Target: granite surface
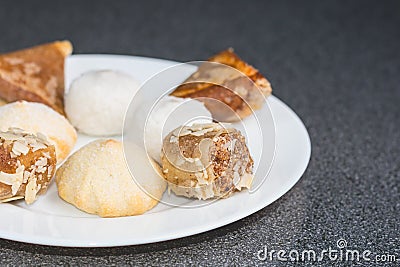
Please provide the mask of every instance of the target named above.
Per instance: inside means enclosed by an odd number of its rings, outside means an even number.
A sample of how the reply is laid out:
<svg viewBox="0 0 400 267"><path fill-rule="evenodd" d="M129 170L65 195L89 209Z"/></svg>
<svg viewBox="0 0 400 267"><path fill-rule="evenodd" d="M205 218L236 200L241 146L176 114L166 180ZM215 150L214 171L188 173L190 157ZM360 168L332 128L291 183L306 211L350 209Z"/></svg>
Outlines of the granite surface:
<svg viewBox="0 0 400 267"><path fill-rule="evenodd" d="M80 249L39 246L0 239L0 265L128 265L254 265L289 266L287 262L258 259L257 255L265 246L270 250L321 250L337 247L337 239L346 239L348 248L372 251L371 255L392 254L400 258L400 195L399 191L400 157L400 1L392 1L165 1L71 1L0 1L0 53L57 39L69 39L74 43L75 53L113 53L139 55L183 61L204 59L216 52L230 46L267 76L273 85L274 93L297 112L308 129L312 143L312 157L308 168L300 181L283 197L271 205L244 219L221 228L187 238L147 245L112 248ZM400 260L396 263L333 261L326 257L319 263L308 261L300 264L327 266L399 266Z"/></svg>

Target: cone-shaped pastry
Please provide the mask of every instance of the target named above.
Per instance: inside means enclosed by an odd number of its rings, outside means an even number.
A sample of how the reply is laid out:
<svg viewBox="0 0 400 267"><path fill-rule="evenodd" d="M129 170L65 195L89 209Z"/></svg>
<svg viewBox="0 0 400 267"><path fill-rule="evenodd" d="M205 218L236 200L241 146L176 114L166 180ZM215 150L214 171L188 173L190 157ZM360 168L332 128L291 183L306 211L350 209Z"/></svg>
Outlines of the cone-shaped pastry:
<svg viewBox="0 0 400 267"><path fill-rule="evenodd" d="M45 44L21 50L0 55L0 97L9 102L20 100L24 100L34 102L40 102L49 106L64 115L63 96L64 98L64 61L66 57L72 53L72 44L68 41L59 41L51 43Z"/></svg>
<svg viewBox="0 0 400 267"><path fill-rule="evenodd" d="M184 83L176 88L170 95L178 97L184 97L194 98L203 101L212 114L214 119L221 121L236 121L252 114L252 110L260 109L265 102L265 98L271 94L272 90L270 83L259 71L239 58L233 51L233 49L228 49L212 57L206 62L200 65L197 71L190 76ZM219 104L215 100L221 101ZM208 99L214 100L210 101Z"/></svg>

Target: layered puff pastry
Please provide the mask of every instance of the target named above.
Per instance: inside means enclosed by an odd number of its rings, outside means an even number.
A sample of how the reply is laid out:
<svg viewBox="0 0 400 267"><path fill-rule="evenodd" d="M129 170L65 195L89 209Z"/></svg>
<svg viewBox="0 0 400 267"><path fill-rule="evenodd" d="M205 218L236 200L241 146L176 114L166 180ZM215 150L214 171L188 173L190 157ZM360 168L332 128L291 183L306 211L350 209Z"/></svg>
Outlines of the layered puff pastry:
<svg viewBox="0 0 400 267"><path fill-rule="evenodd" d="M252 114L252 111L260 109L263 105L266 97L270 95L272 91L271 84L257 69L245 62L230 48L215 55L199 66L198 70L187 79L170 94L173 96L187 98L194 98L203 102L212 114L215 120L223 122L231 122L240 120Z"/></svg>

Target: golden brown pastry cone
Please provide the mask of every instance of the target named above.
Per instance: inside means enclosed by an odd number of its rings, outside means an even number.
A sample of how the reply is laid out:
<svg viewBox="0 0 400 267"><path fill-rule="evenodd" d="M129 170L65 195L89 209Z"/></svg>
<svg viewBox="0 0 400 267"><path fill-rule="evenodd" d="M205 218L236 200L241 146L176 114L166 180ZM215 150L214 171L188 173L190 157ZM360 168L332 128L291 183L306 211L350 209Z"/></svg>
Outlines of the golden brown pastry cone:
<svg viewBox="0 0 400 267"><path fill-rule="evenodd" d="M24 100L34 102L39 102L48 105L59 113L64 114L64 107L63 103L64 91L64 61L67 56L71 54L72 50L72 44L68 41L56 41L56 42L39 45L37 46L0 55L0 97L9 102L20 100Z"/></svg>
<svg viewBox="0 0 400 267"><path fill-rule="evenodd" d="M201 101L203 101L212 114L214 119L222 121L235 121L246 117L252 114L252 109L256 110L261 108L264 103L265 97L270 95L272 91L269 81L256 69L242 60L234 53L232 47L215 55L207 60L213 62L224 64L240 71L238 72L226 67L213 64L202 64L197 71L190 76L183 84L178 87L170 94L177 97L190 98L196 98ZM233 115L231 111L223 108L214 101L207 101L207 98L218 100L225 104L237 114Z"/></svg>

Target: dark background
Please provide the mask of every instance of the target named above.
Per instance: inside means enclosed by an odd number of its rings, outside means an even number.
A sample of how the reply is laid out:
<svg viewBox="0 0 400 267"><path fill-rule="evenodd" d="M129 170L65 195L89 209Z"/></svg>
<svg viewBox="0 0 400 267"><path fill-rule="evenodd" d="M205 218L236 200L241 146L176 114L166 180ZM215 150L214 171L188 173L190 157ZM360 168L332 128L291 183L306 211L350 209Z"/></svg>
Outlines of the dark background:
<svg viewBox="0 0 400 267"><path fill-rule="evenodd" d="M0 264L138 264L142 265L167 264L261 264L255 254L266 245L271 249L325 249L336 246L336 239L345 238L350 248L362 250L369 249L375 254L390 253L400 258L399 244L400 196L399 192L400 112L400 1L142 1L71 1L0 1L0 53L59 39L69 39L74 45L74 53L118 53L170 59L179 61L202 60L231 45L241 57L255 66L271 81L275 94L295 110L305 123L312 141L312 156L308 169L294 188L279 200L253 215L227 226L202 234L177 240L147 245L116 248L83 249L37 246L0 239Z"/></svg>

